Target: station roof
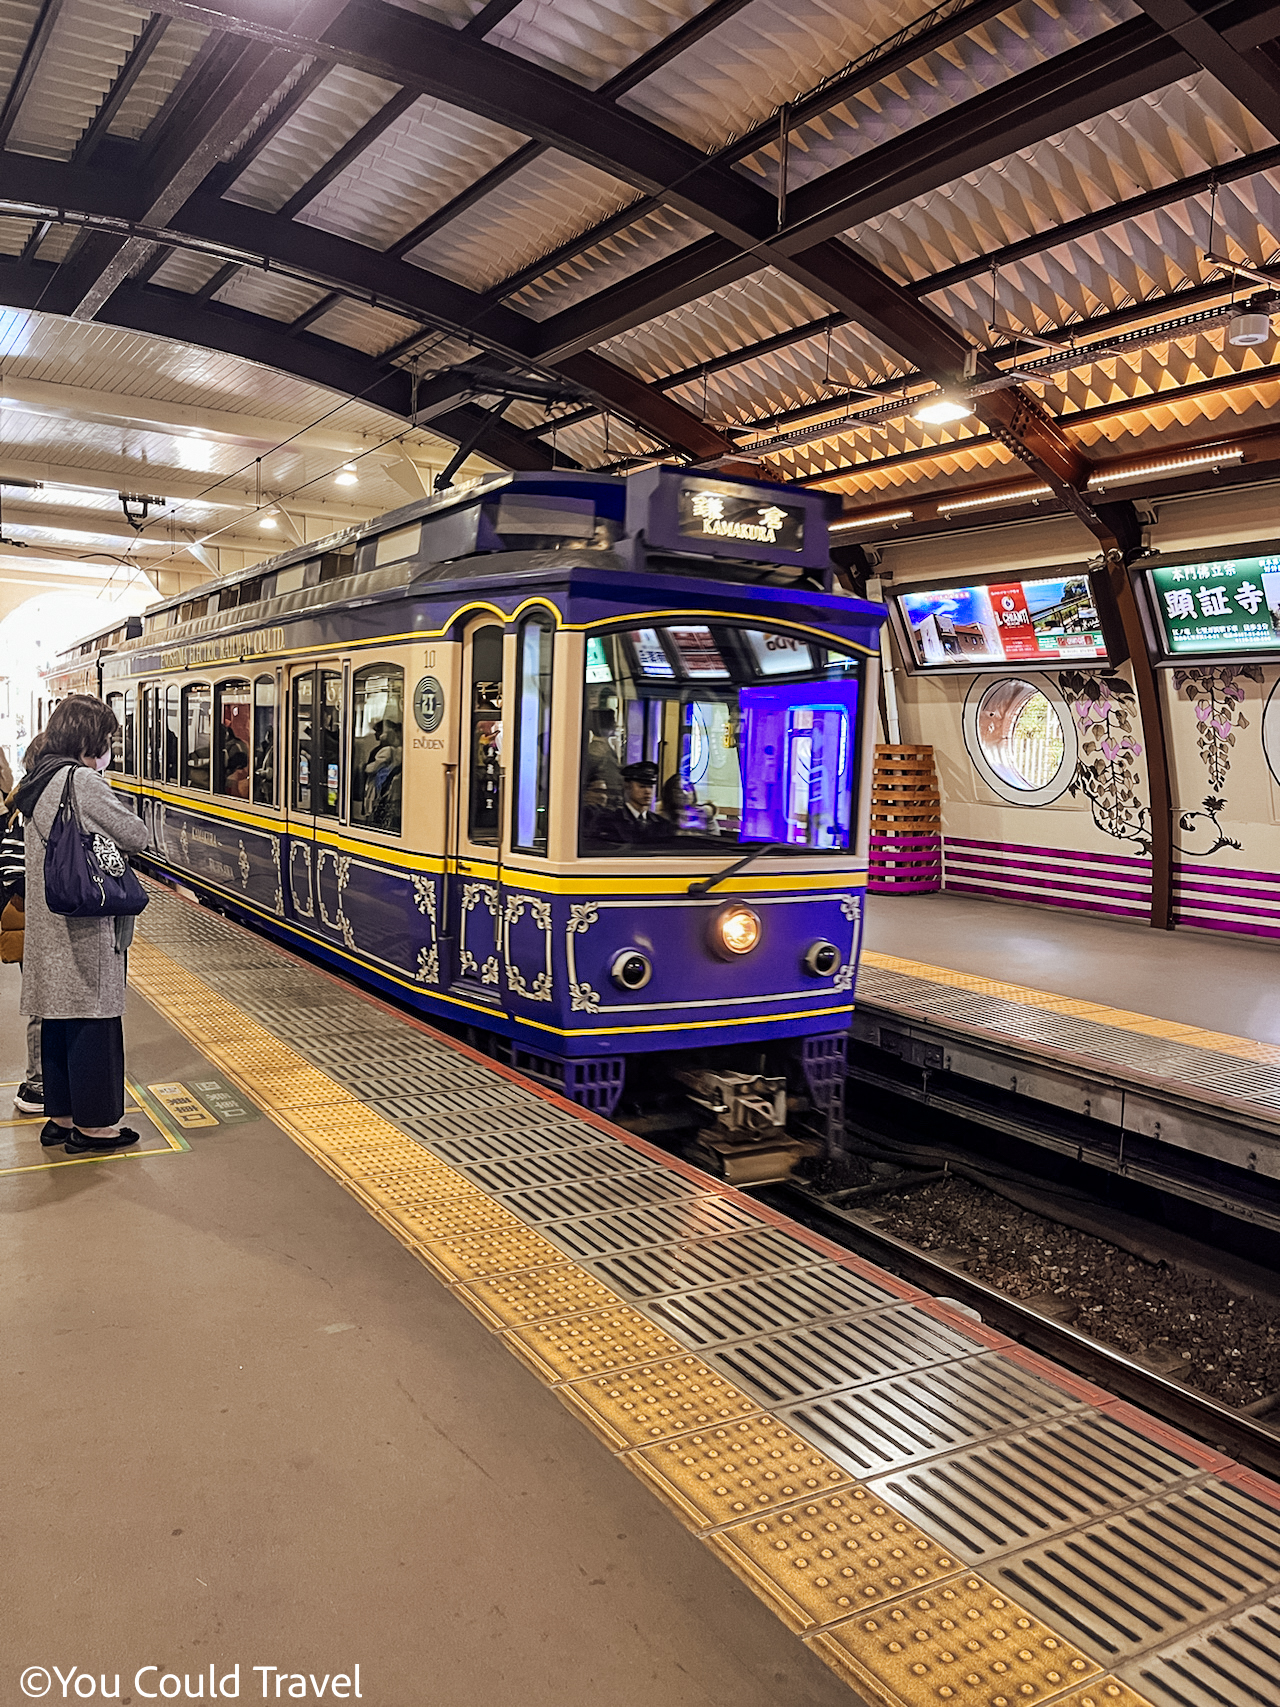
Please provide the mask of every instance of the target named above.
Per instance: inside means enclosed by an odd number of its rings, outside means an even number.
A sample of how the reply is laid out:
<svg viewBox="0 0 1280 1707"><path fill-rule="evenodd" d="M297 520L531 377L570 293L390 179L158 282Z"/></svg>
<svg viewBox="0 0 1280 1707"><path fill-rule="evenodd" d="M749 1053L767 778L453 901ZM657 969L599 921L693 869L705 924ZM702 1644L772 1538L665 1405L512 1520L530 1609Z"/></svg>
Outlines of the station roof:
<svg viewBox="0 0 1280 1707"><path fill-rule="evenodd" d="M0 345L6 401L2 454L59 462L47 417L21 399L62 385L123 399L114 410L82 403L59 443L115 479L167 484L171 521L200 533L199 479L244 466L251 430L202 431L198 465L180 411L198 406L261 421L275 493L314 481L348 442L320 420L346 395L341 431L377 448L362 514L405 501L405 464L473 458L469 467L626 469L653 460L759 459L761 475L821 485L867 513L1007 481L1087 515L1100 469L1139 467L1155 455L1280 461L1280 370L1271 336L1251 347L1228 341L1241 305L1280 309L1280 0L747 0L9 0L0 23ZM940 387L969 412L932 426L914 413ZM276 452L287 425L311 438ZM329 521L349 519L329 493Z"/></svg>

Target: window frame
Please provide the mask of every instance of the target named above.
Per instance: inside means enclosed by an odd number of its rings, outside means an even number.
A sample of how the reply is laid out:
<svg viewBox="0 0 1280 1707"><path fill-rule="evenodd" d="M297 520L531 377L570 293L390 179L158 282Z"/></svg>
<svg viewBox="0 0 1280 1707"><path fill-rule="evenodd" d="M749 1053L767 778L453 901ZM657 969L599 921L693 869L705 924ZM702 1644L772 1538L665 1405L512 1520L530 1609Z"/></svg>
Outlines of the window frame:
<svg viewBox="0 0 1280 1707"><path fill-rule="evenodd" d="M1076 773L1079 755L1079 741L1074 717L1065 699L1045 673L1037 672L1021 673L1012 668L1000 677L988 673L976 676L965 698L962 710L962 728L965 747L977 773L993 794L1010 805L1031 808L1050 805L1066 794ZM1005 682L1022 684L1048 701L1058 720L1064 743L1063 757L1053 776L1041 788L1020 788L994 769L984 750L979 720L983 702Z"/></svg>
<svg viewBox="0 0 1280 1707"><path fill-rule="evenodd" d="M197 680L183 684L181 691L179 740L180 746L180 786L202 793L211 793L213 757L213 713L212 682ZM191 745L190 741L191 719L190 707L192 700L202 694L207 695L209 716L208 781L203 785L190 781L191 759Z"/></svg>
<svg viewBox="0 0 1280 1707"><path fill-rule="evenodd" d="M367 833L403 837L404 814L406 674L404 665L389 659L370 662L352 671L348 686L349 744L347 812L346 821L350 827ZM356 743L366 737L357 733L357 718L362 679L380 673L398 678L400 705L400 757L398 768L392 769L387 779L389 785L398 775L399 785L394 824L372 822L364 816L362 807L368 786L363 782L365 766L357 764ZM359 778L360 805L357 811L357 784ZM370 747L369 758L379 748Z"/></svg>
<svg viewBox="0 0 1280 1707"><path fill-rule="evenodd" d="M252 795L253 773L252 728L253 706L253 684L250 678L236 676L223 679L214 684L211 727L215 737L223 729L222 712L224 692L231 688L242 688L246 693L250 728L250 740L248 744L249 776L249 792L243 796L230 793L225 786L224 761L225 748L221 740L214 740L211 755L211 769L212 793L222 798L251 800Z"/></svg>
<svg viewBox="0 0 1280 1707"><path fill-rule="evenodd" d="M281 768L279 762L279 729L280 683L275 674L263 673L252 678L251 717L251 782L250 803L275 808L279 805L279 782ZM269 704L272 760L269 785L265 792L261 791L263 773L259 745L259 715L261 708L259 690L265 686L270 689L271 697Z"/></svg>
<svg viewBox="0 0 1280 1707"><path fill-rule="evenodd" d="M511 850L547 858L551 818L553 754L551 737L554 697L555 627L550 612L536 610L525 617L517 627L516 654L515 728L509 833ZM530 728L529 681L526 656L530 638L535 632L538 636L537 686L533 695L533 724ZM525 753L531 738L535 746L531 777L525 776ZM523 825L533 826L526 840ZM531 781L533 798L528 800L528 786Z"/></svg>

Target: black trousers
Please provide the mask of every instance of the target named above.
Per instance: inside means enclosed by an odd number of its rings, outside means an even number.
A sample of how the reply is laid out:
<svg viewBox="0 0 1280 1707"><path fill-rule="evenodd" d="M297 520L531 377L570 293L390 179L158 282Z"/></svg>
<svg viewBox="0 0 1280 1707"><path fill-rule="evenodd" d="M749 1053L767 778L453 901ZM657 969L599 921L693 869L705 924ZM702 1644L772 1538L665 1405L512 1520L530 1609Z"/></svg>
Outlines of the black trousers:
<svg viewBox="0 0 1280 1707"><path fill-rule="evenodd" d="M124 1050L122 1020L117 1018L42 1020L42 1042L45 1114L49 1118L71 1116L77 1129L111 1127L121 1120L124 1109Z"/></svg>

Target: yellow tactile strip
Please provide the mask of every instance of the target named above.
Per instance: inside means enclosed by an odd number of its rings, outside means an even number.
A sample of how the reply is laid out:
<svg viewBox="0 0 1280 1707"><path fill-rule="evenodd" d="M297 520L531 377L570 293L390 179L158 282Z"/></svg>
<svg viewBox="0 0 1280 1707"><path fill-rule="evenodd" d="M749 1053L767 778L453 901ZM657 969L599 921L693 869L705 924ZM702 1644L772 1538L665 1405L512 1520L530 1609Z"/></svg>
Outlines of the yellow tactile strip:
<svg viewBox="0 0 1280 1707"><path fill-rule="evenodd" d="M978 1707L1150 1707L1139 1696L1097 1675L1102 1668L954 1560L946 1549L654 1325L448 1164L436 1158L173 959L140 937L130 957L134 986L283 1130L445 1283L745 1582L836 1671L879 1707Z"/></svg>
<svg viewBox="0 0 1280 1707"><path fill-rule="evenodd" d="M861 964L1027 1006L1036 1007L1067 1016L1264 1064L1280 1066L1280 1046L1175 1022L1019 985L864 949L861 955Z"/></svg>

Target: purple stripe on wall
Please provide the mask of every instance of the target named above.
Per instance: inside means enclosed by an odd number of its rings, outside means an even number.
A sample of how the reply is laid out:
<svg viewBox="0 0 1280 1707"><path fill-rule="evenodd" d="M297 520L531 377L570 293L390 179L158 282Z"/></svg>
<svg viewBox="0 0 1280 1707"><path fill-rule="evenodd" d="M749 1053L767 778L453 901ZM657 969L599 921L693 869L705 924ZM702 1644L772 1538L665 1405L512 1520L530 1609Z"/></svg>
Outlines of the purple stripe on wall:
<svg viewBox="0 0 1280 1707"><path fill-rule="evenodd" d="M1031 892L1037 892L1035 898L1043 897L1048 905L1058 894L1094 895L1131 903L1141 907L1148 905L1145 892L1099 885L1039 880L1014 874L1003 874L1003 881L992 879L989 887L1011 895L1021 894L1025 897ZM970 872L961 868L958 874L973 884L985 878L987 874ZM948 867L948 887L953 887L949 874L957 870L954 864Z"/></svg>
<svg viewBox="0 0 1280 1707"><path fill-rule="evenodd" d="M1077 875L1081 872L1079 861L1068 864L1055 863L1025 864L983 855L957 855L948 851L948 863L953 867L978 868L987 866L1006 871L1020 870L1028 873L1043 874L1063 873ZM1130 881L1136 889L1148 887L1149 875L1135 872L1130 878L1126 873L1107 870L1106 875L1109 881L1118 882Z"/></svg>
<svg viewBox="0 0 1280 1707"><path fill-rule="evenodd" d="M1198 929L1213 930L1234 934L1244 934L1276 939L1280 937L1280 927L1273 927L1241 922L1231 922L1220 920L1197 919L1181 921Z"/></svg>
<svg viewBox="0 0 1280 1707"><path fill-rule="evenodd" d="M1072 858L1090 864L1138 866L1150 871L1150 859L1142 856L1131 856L1040 847L984 841L946 836L945 840L948 848L974 848L1003 853L1018 853L1039 857L1061 858L1065 852L1070 852Z"/></svg>
<svg viewBox="0 0 1280 1707"><path fill-rule="evenodd" d="M1280 874L1275 872L1244 870L1222 866L1212 866L1178 861L1175 870L1175 882L1180 873L1187 872L1198 875L1226 877L1270 884L1280 889Z"/></svg>
<svg viewBox="0 0 1280 1707"><path fill-rule="evenodd" d="M1147 908L1126 908L1064 898L1058 899L1047 898L1042 904L1052 905L1124 918L1144 918ZM945 887L950 891L1003 899L1015 902L1027 900L1016 892L1007 892L948 881Z"/></svg>
<svg viewBox="0 0 1280 1707"><path fill-rule="evenodd" d="M1280 908L1280 894L1274 894L1264 889L1246 888L1236 888L1219 884L1189 883L1177 879L1175 889L1180 896L1188 896L1196 894L1208 894L1238 897L1242 900L1258 900L1269 901Z"/></svg>

